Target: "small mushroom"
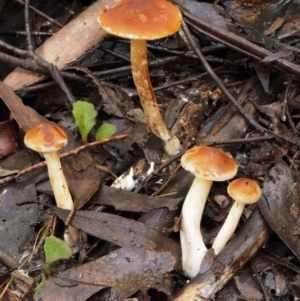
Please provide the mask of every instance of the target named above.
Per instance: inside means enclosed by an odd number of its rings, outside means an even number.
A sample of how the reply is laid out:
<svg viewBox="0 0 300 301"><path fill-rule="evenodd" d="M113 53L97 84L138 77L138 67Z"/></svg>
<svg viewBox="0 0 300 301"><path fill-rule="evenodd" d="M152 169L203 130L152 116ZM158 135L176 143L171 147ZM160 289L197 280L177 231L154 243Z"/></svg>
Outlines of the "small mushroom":
<svg viewBox="0 0 300 301"><path fill-rule="evenodd" d="M141 101L147 123L151 131L165 143L164 149L168 155L173 155L179 152L181 146L177 137L166 127L162 118L150 80L147 59L147 40L159 39L174 34L181 27L181 13L177 6L165 0L123 0L114 7L104 11L100 14L98 20L103 29L109 33L124 38L131 39L131 63L133 79Z"/></svg>
<svg viewBox="0 0 300 301"><path fill-rule="evenodd" d="M237 166L232 156L216 148L205 146L199 146L190 149L182 156L181 163L184 168L194 174L195 178L189 191L186 197L182 208L180 230L180 236L182 252L182 265L185 275L191 278L195 276L199 273L201 264L207 250L203 240L200 228L201 220L208 195L213 181L224 181L233 178L237 172Z"/></svg>
<svg viewBox="0 0 300 301"><path fill-rule="evenodd" d="M260 188L256 182L250 179L246 178L240 178L235 180L230 183L227 189L228 193L235 201L221 229L217 235L212 246L214 250L216 255L222 250L229 240L235 231L246 204L252 204L257 202L261 196L261 192Z"/></svg>
<svg viewBox="0 0 300 301"><path fill-rule="evenodd" d="M60 127L51 123L42 123L26 132L24 139L24 142L27 147L35 151L40 153L44 156L48 170L49 178L53 191L57 206L62 209L73 210L73 201L64 175L58 153L58 150L62 148L67 144L68 140L66 132ZM69 232L68 243L70 247L74 247L78 238L79 231L71 226L67 227Z"/></svg>

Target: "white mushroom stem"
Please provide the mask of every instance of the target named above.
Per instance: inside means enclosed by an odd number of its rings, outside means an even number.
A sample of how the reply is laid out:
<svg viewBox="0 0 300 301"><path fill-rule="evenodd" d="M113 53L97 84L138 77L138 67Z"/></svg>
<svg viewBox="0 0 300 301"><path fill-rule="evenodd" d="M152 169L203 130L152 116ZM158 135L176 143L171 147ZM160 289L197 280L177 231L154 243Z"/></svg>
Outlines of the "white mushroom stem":
<svg viewBox="0 0 300 301"><path fill-rule="evenodd" d="M167 154L171 156L174 155L180 151L181 147L180 143L177 137L171 133L171 132L165 125L161 115L151 83L149 75L147 56L147 40L141 40L131 39L131 63L133 79L140 98L140 99L148 126L153 133L165 142L165 150Z"/></svg>
<svg viewBox="0 0 300 301"><path fill-rule="evenodd" d="M57 152L51 152L47 153L43 153L44 157L46 161L48 170L49 178L52 188L56 202L58 208L69 210L73 210L74 204L64 175L62 169L61 163ZM69 225L67 231L64 236L66 242L73 250L74 253L78 250L74 247L77 245L80 231L72 226Z"/></svg>
<svg viewBox="0 0 300 301"><path fill-rule="evenodd" d="M63 173L61 163L57 152L52 152L48 153L43 153L44 157L46 161L48 170L49 178L53 191L57 206L59 208L70 210L72 210L74 205L73 206L73 201L66 181Z"/></svg>
<svg viewBox="0 0 300 301"><path fill-rule="evenodd" d="M236 229L240 218L243 212L245 205L246 204L236 201L235 201L221 229L217 235L212 246L214 250L216 255L223 249L229 240L232 236Z"/></svg>
<svg viewBox="0 0 300 301"><path fill-rule="evenodd" d="M207 197L211 188L212 182L213 181L200 178L196 176L183 204L180 228L180 236L182 252L182 267L186 276L192 278L198 274L200 270L201 263L205 255L207 250L202 237L200 226L203 213Z"/></svg>

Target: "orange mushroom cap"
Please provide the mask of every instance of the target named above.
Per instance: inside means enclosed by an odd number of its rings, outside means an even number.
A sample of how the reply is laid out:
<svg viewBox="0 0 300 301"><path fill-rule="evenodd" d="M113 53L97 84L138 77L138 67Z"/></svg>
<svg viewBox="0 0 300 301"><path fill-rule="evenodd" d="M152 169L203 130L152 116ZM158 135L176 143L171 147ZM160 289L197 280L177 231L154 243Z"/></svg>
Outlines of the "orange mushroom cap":
<svg viewBox="0 0 300 301"><path fill-rule="evenodd" d="M29 130L26 134L24 138L24 142L27 147L35 151L43 153L51 152L55 152L62 148L67 144L68 140L66 132L60 127L54 124L50 123L42 123L37 126Z"/></svg>
<svg viewBox="0 0 300 301"><path fill-rule="evenodd" d="M224 181L232 178L236 175L237 171L237 165L231 155L220 150L216 148L207 146L198 146L190 149L183 155L181 159L181 163L184 168L192 173L197 177L200 177L208 180L215 181Z"/></svg>
<svg viewBox="0 0 300 301"><path fill-rule="evenodd" d="M109 33L121 37L131 39L139 39L150 40L159 39L174 34L181 27L181 13L178 7L165 0L123 0L114 7L104 11L99 15L98 19L101 26Z"/></svg>
<svg viewBox="0 0 300 301"><path fill-rule="evenodd" d="M250 179L246 178L238 178L229 184L227 189L228 193L234 200L244 204L252 204L256 202L257 202L261 195L261 190L258 184L254 181Z"/></svg>

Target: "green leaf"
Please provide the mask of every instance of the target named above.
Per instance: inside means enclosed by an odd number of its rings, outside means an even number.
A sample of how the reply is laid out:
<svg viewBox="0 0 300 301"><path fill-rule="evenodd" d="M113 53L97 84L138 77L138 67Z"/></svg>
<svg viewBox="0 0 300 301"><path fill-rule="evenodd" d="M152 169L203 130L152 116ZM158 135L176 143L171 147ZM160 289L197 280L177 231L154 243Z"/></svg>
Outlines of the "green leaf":
<svg viewBox="0 0 300 301"><path fill-rule="evenodd" d="M117 131L117 127L113 124L107 123L103 123L99 128L96 133L96 140L102 140L111 136Z"/></svg>
<svg viewBox="0 0 300 301"><path fill-rule="evenodd" d="M33 294L34 300L35 300L40 291L44 285L46 281L46 279L44 275L42 273L42 279L40 283L38 284L34 290L34 296Z"/></svg>
<svg viewBox="0 0 300 301"><path fill-rule="evenodd" d="M65 259L69 259L72 255L72 251L70 247L62 240L54 236L50 236L46 238L44 246L44 250L46 259L45 261L46 265L50 264L58 260Z"/></svg>
<svg viewBox="0 0 300 301"><path fill-rule="evenodd" d="M94 107L94 105L88 102L84 101L78 101L73 104L73 110L72 112L75 119L77 125L81 134L82 140L84 144L86 143L87 139L87 137L89 133L96 123L96 120L97 112Z"/></svg>

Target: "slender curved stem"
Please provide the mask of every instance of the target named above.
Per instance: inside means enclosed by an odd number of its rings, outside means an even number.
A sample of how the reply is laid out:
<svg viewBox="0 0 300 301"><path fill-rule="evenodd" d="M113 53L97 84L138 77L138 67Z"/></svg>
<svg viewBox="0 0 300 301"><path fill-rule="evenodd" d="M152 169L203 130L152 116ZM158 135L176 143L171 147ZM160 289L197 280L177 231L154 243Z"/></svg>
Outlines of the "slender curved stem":
<svg viewBox="0 0 300 301"><path fill-rule="evenodd" d="M199 273L201 264L207 250L202 237L200 226L203 213L207 197L209 193L212 183L212 181L195 177L195 178L183 204L180 228L180 235L182 251L182 265L185 275L191 278L195 276Z"/></svg>
<svg viewBox="0 0 300 301"><path fill-rule="evenodd" d="M61 163L57 152L53 152L49 153L43 153L47 166L48 170L49 178L52 188L58 209L59 208L70 210L73 210L74 204L64 175L62 169ZM72 248L75 254L78 250L79 245L78 240L80 232L79 230L70 225L69 225L65 234L64 238L67 244Z"/></svg>
<svg viewBox="0 0 300 301"><path fill-rule="evenodd" d="M229 212L229 213L221 229L217 235L212 246L214 250L216 255L223 249L232 236L236 229L240 218L243 212L245 206L246 205L240 202L236 201L235 201Z"/></svg>
<svg viewBox="0 0 300 301"><path fill-rule="evenodd" d="M140 98L143 109L145 115L146 121L151 131L162 140L165 142L165 148L166 152L170 155L174 155L179 152L181 148L180 143L177 137L173 135L170 131L165 125L160 112L153 89L150 80L148 67L147 54L146 40L141 40L131 39L131 63L133 79Z"/></svg>
<svg viewBox="0 0 300 301"><path fill-rule="evenodd" d="M53 152L49 153L43 153L44 157L47 164L49 178L53 191L57 206L59 208L70 210L74 209L73 208L73 202L65 177L63 173L62 168L59 157L57 152Z"/></svg>

